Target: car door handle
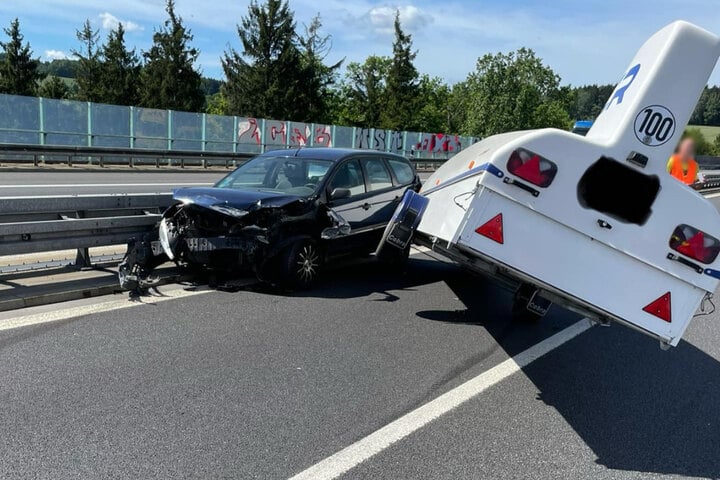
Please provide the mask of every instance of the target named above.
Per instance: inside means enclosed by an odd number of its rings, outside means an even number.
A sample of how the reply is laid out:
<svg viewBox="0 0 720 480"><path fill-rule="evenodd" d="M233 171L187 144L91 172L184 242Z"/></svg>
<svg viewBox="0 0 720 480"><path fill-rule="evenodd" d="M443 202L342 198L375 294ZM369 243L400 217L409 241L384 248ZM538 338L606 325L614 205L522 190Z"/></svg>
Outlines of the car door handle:
<svg viewBox="0 0 720 480"><path fill-rule="evenodd" d="M365 203L360 207L363 208L365 210L369 210L371 208L371 204L370 204L366 202L367 203Z"/></svg>

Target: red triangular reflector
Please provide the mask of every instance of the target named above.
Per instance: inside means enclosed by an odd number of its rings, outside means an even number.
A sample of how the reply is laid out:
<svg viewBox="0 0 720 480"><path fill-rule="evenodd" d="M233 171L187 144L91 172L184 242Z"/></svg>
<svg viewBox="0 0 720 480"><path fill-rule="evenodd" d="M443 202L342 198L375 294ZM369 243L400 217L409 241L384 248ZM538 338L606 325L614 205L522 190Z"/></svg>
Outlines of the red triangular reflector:
<svg viewBox="0 0 720 480"><path fill-rule="evenodd" d="M666 293L643 308L643 312L644 311L657 317L669 323L671 322L671 292Z"/></svg>
<svg viewBox="0 0 720 480"><path fill-rule="evenodd" d="M476 233L480 234L497 242L497 243L504 244L503 227L503 218L502 213L500 213L494 217L487 222L476 229Z"/></svg>

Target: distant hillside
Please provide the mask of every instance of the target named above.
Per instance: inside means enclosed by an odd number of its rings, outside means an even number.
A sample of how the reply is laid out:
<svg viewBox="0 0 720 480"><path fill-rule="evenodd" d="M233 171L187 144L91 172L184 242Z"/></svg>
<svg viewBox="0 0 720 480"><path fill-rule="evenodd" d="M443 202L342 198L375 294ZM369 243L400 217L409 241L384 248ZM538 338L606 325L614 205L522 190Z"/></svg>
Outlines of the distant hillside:
<svg viewBox="0 0 720 480"><path fill-rule="evenodd" d="M40 72L49 75L60 77L66 79L74 79L76 76L78 61L70 59L62 59L60 60L54 60L47 62L41 62L39 68ZM206 96L210 96L219 92L222 81L215 79L206 77L202 77L202 82L201 86ZM4 58L0 53L0 61Z"/></svg>

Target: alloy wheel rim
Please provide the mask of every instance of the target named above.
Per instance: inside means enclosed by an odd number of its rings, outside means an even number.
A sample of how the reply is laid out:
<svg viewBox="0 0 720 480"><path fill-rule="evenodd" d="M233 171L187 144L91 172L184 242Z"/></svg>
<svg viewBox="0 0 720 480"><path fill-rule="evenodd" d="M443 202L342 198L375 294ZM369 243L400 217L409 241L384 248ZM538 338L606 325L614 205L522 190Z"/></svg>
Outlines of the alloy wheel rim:
<svg viewBox="0 0 720 480"><path fill-rule="evenodd" d="M299 253L297 262L297 273L300 279L304 282L308 282L314 279L319 265L319 257L312 245L305 245Z"/></svg>

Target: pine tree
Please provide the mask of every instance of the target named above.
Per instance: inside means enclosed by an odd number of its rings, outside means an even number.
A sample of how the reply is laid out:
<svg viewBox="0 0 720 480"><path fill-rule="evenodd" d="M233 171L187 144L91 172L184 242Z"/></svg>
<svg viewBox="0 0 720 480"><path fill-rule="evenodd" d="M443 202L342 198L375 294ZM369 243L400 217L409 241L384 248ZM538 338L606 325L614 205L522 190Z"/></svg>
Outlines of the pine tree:
<svg viewBox="0 0 720 480"><path fill-rule="evenodd" d="M72 54L78 61L76 73L77 89L77 99L85 101L97 102L102 101L100 89L101 67L101 52L98 44L99 38L99 32L93 29L89 20L86 20L81 30L76 31L77 38L82 44L81 50L72 50Z"/></svg>
<svg viewBox="0 0 720 480"><path fill-rule="evenodd" d="M307 114L308 120L313 122L326 123L330 122L330 111L331 87L335 82L338 70L345 59L339 61L332 65L328 65L324 63L331 49L331 36L320 34L322 23L320 16L316 15L305 29L305 34L298 39L301 52L303 78L299 86L307 102L308 109Z"/></svg>
<svg viewBox="0 0 720 480"><path fill-rule="evenodd" d="M70 96L70 90L65 82L57 76L50 76L41 84L38 90L38 96L53 99L68 99Z"/></svg>
<svg viewBox="0 0 720 480"><path fill-rule="evenodd" d="M149 51L144 52L145 64L140 77L140 104L145 107L197 112L203 111L205 99L201 86L201 74L193 68L200 52L189 44L194 37L182 22L182 18L176 15L174 0L167 0L166 7L168 18L164 23L164 27L154 33L152 46Z"/></svg>
<svg viewBox="0 0 720 480"><path fill-rule="evenodd" d="M394 130L411 130L415 128L414 122L417 100L419 92L418 79L418 73L413 63L417 53L412 50L412 36L403 32L400 22L399 13L397 10L394 23L395 35L392 63L387 76L387 103L382 115L382 127Z"/></svg>
<svg viewBox="0 0 720 480"><path fill-rule="evenodd" d="M4 57L0 66L0 93L31 96L37 95L38 83L43 77L38 70L39 60L33 58L29 43L23 44L24 37L20 32L19 20L17 18L11 22L9 29L5 27L4 32L8 35L9 41L0 43L3 49Z"/></svg>
<svg viewBox="0 0 720 480"><path fill-rule="evenodd" d="M98 89L102 102L120 105L135 105L138 101L138 82L140 71L139 60L134 50L127 50L124 37L125 31L121 22L117 28L109 33L107 40L102 49L102 59Z"/></svg>
<svg viewBox="0 0 720 480"><path fill-rule="evenodd" d="M230 112L238 115L302 121L308 119L309 102L301 92L301 84L303 76L301 55L297 46L295 24L293 14L284 0L269 0L261 7L256 0L252 0L248 8L248 15L243 17L237 28L243 49L242 54L231 48L223 55L222 64L227 80L224 89Z"/></svg>

